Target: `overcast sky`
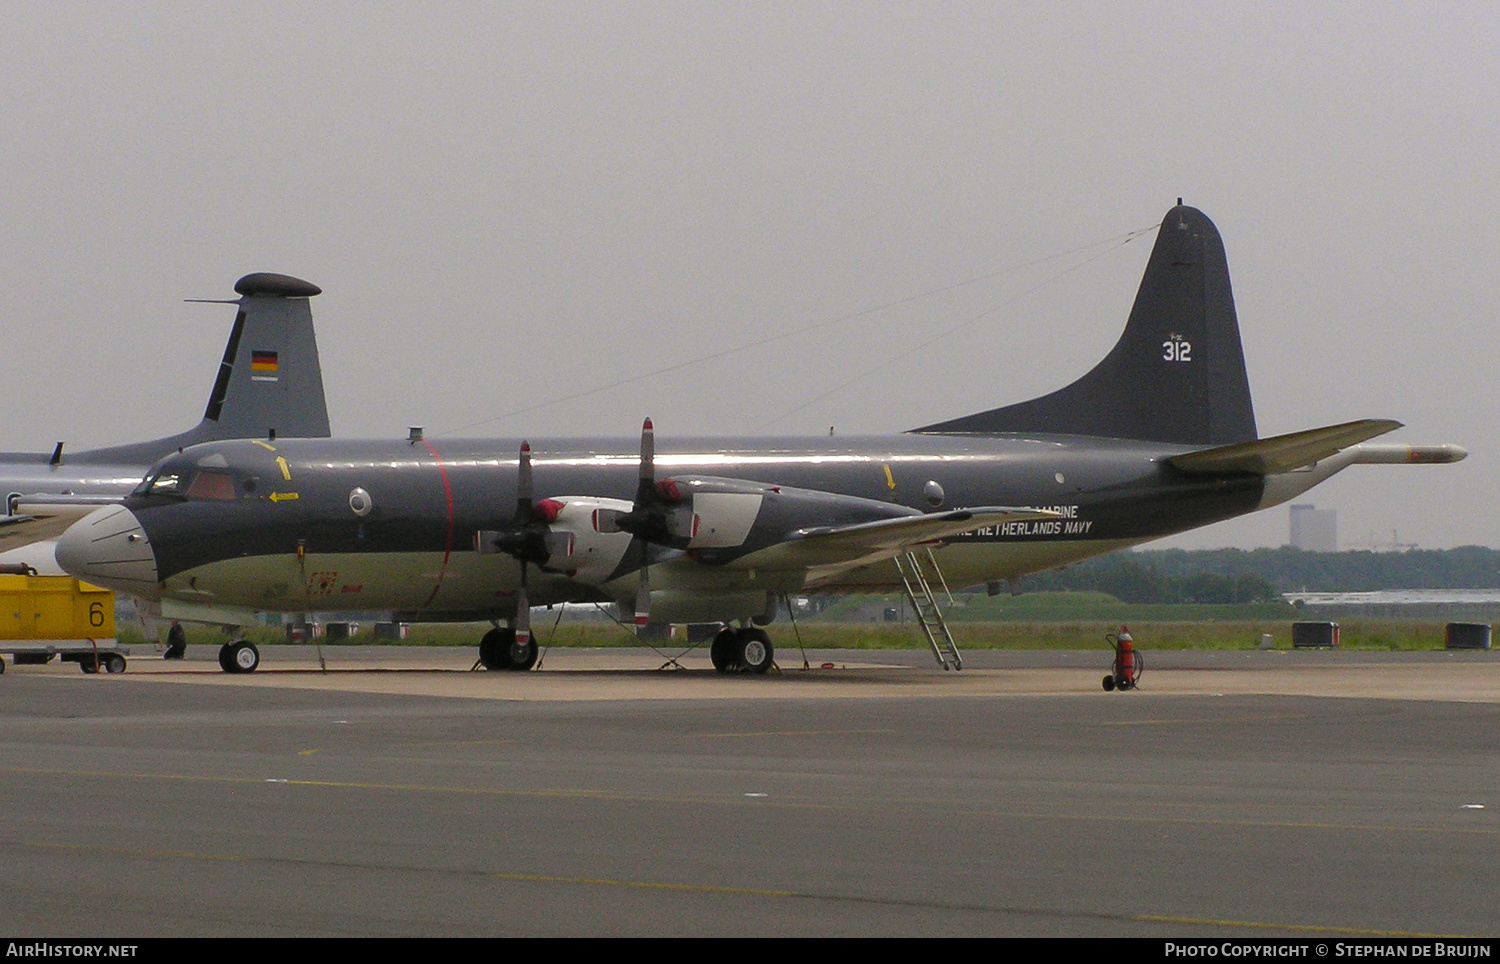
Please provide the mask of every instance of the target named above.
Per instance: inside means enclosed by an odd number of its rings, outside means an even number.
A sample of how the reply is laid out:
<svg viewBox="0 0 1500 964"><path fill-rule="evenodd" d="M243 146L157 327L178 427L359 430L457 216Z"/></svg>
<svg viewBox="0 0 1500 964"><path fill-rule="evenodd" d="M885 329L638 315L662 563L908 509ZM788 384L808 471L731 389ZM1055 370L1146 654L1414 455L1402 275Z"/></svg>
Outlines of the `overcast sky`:
<svg viewBox="0 0 1500 964"><path fill-rule="evenodd" d="M234 312L181 299L232 296L233 281L254 269L293 273L325 288L313 305L335 435L403 436L407 425L471 435L632 435L648 413L660 434L887 433L1042 394L1090 369L1119 336L1155 234L1118 241L1158 221L1179 195L1210 215L1225 238L1261 434L1276 434L1367 416L1405 421L1395 440L1462 443L1471 458L1452 467L1353 467L1307 498L1339 513L1340 543L1500 544L1494 493L1500 441L1493 390L1500 337L1500 4L939 3L235 4L5 4L0 44L0 317L5 410L0 449L80 448L171 434L199 419ZM1171 541L1175 545L1276 545L1288 538L1285 507ZM518 409L822 322L815 331L575 400L497 418ZM891 309L838 321L859 311L1112 238L1111 242Z"/></svg>

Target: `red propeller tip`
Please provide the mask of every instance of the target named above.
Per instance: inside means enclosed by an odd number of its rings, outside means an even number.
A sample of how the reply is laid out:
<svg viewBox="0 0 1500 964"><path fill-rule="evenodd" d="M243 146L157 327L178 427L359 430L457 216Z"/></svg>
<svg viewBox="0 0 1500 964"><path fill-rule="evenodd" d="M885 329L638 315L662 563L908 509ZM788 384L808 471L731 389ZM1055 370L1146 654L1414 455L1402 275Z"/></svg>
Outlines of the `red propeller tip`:
<svg viewBox="0 0 1500 964"><path fill-rule="evenodd" d="M643 431L653 431L653 425L652 421L649 417L644 420L643 425Z"/></svg>

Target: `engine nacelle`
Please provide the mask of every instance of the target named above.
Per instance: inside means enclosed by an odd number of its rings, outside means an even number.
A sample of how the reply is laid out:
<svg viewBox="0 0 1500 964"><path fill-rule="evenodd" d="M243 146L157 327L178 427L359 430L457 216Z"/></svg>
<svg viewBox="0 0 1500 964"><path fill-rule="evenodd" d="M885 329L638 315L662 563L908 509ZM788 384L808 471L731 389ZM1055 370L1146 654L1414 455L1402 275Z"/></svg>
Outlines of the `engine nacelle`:
<svg viewBox="0 0 1500 964"><path fill-rule="evenodd" d="M609 527L608 521L611 515L631 510L631 502L617 499L581 496L562 496L544 500L560 506L549 526L549 548L551 552L543 568L565 574L571 578L593 585L602 585L619 566L633 538L630 534Z"/></svg>

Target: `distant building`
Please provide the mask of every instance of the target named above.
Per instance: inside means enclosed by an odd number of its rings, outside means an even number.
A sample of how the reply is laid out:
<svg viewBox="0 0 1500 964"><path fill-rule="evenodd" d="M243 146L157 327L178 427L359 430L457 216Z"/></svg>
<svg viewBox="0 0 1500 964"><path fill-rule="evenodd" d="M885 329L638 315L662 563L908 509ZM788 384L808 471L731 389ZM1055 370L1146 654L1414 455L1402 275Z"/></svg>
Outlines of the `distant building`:
<svg viewBox="0 0 1500 964"><path fill-rule="evenodd" d="M1337 552L1337 534L1336 509L1317 510L1313 504L1293 504L1290 508L1290 544L1297 549L1320 552Z"/></svg>

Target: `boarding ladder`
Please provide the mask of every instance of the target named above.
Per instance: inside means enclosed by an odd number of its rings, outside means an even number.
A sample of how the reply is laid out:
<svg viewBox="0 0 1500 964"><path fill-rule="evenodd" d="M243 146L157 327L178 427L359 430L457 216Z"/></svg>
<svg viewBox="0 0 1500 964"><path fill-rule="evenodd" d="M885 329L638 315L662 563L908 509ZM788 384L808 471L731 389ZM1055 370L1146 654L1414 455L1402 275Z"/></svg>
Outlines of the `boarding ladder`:
<svg viewBox="0 0 1500 964"><path fill-rule="evenodd" d="M935 597L917 550L908 550L893 559L905 587L906 597L910 602L919 624L931 647L936 660L946 670L961 670L963 665L961 656ZM950 603L953 601L945 579L930 548L923 548L927 563Z"/></svg>

